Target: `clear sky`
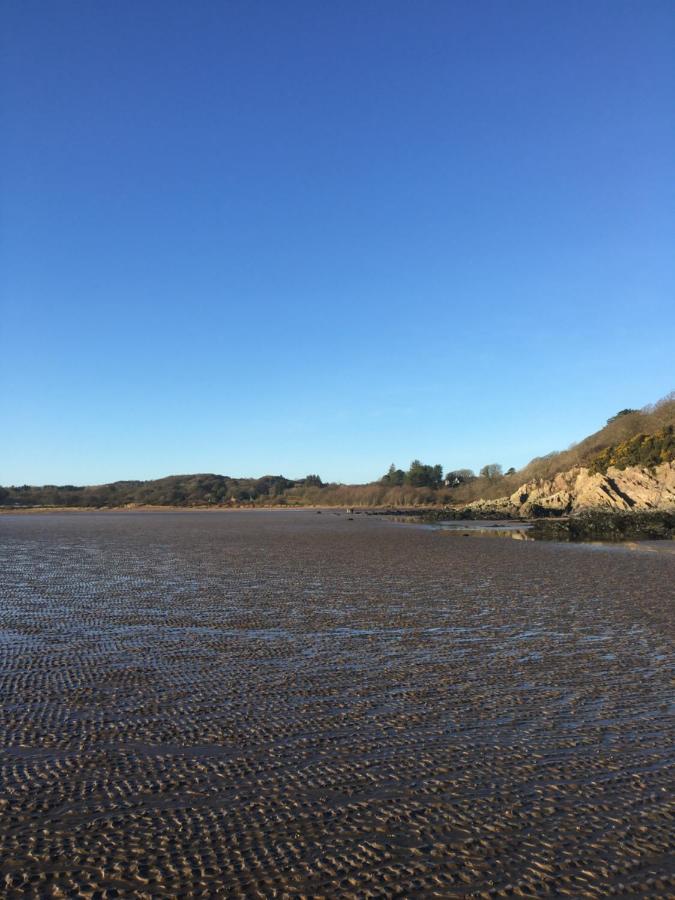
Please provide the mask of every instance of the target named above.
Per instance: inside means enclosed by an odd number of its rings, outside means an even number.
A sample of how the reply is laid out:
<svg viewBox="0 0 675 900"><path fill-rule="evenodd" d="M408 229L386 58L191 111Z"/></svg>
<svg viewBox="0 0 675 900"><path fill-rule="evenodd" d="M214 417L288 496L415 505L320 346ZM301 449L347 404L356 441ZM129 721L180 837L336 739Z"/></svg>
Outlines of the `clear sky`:
<svg viewBox="0 0 675 900"><path fill-rule="evenodd" d="M616 410L652 402L675 387L675 4L671 0L531 2L379 2L228 2L4 0L1 13L2 61L0 382L2 397L0 483L89 483L191 472L243 475L318 473L327 480L368 481L415 457L447 467L521 466L532 456L563 448L601 426Z"/></svg>

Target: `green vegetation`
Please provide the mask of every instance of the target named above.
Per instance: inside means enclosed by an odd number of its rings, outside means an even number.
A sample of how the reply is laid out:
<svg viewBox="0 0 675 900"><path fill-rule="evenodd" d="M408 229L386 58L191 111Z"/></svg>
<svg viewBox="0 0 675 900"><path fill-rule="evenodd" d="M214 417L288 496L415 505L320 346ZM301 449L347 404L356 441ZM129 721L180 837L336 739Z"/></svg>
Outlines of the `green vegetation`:
<svg viewBox="0 0 675 900"><path fill-rule="evenodd" d="M398 468L392 463L386 475L379 481L383 484L395 486L408 485L416 487L426 487L439 488L443 483L443 469L441 465L431 465L423 464L415 458L406 473Z"/></svg>
<svg viewBox="0 0 675 900"><path fill-rule="evenodd" d="M321 478L315 474L309 474L303 481L304 485L308 487L323 487L323 483Z"/></svg>
<svg viewBox="0 0 675 900"><path fill-rule="evenodd" d="M617 445L607 448L592 461L589 467L590 471L605 474L610 466L621 469L631 466L640 466L652 468L662 463L675 459L675 431L672 424L654 434L639 434L632 438Z"/></svg>
<svg viewBox="0 0 675 900"><path fill-rule="evenodd" d="M607 420L607 424L610 424L615 421L619 418L623 416L628 415L639 412L639 410L631 408L626 408L621 410L613 416Z"/></svg>
<svg viewBox="0 0 675 900"><path fill-rule="evenodd" d="M256 479L240 479L211 474L175 476L149 481L124 481L101 485L83 487L47 485L42 487L23 486L4 489L6 495L1 501L4 505L17 506L119 507L141 505L178 506L226 505L247 504L265 499L271 502L279 499L297 483L281 476L266 476Z"/></svg>

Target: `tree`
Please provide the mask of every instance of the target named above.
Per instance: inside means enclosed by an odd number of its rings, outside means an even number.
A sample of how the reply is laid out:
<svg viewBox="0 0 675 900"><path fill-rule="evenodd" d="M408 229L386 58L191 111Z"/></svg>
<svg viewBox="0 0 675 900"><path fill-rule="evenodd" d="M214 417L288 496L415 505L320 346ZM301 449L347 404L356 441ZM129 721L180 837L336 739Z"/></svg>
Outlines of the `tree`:
<svg viewBox="0 0 675 900"><path fill-rule="evenodd" d="M503 476L502 465L495 463L492 464L488 464L482 467L480 471L480 476L489 480L494 480Z"/></svg>
<svg viewBox="0 0 675 900"><path fill-rule="evenodd" d="M393 486L399 486L403 484L405 479L405 474L403 470L397 469L394 463L392 463L389 468L388 472L381 478L381 483Z"/></svg>
<svg viewBox="0 0 675 900"><path fill-rule="evenodd" d="M619 418L639 411L636 409L630 408L626 408L621 410L616 414L607 420L607 425L613 422Z"/></svg>
<svg viewBox="0 0 675 900"><path fill-rule="evenodd" d="M442 476L443 472L441 464L434 466L423 464L420 460L416 459L412 461L409 469L405 476L405 481L412 486L421 487L438 487L442 482Z"/></svg>
<svg viewBox="0 0 675 900"><path fill-rule="evenodd" d="M510 467L506 472L506 476L514 475L516 473L516 469L514 467Z"/></svg>
<svg viewBox="0 0 675 900"><path fill-rule="evenodd" d="M476 479L475 473L470 469L451 470L446 474L445 481L449 487L453 487L470 482Z"/></svg>
<svg viewBox="0 0 675 900"><path fill-rule="evenodd" d="M311 474L306 476L304 480L305 486L310 487L323 487L323 483L321 478L315 474Z"/></svg>

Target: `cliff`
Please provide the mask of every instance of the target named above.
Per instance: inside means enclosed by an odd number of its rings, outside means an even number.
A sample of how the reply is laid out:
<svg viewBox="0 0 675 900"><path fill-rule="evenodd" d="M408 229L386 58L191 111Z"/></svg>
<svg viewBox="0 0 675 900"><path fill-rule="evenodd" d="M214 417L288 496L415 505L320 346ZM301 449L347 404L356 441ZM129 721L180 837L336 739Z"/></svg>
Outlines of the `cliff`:
<svg viewBox="0 0 675 900"><path fill-rule="evenodd" d="M588 467L576 466L549 479L538 479L525 483L509 496L493 500L479 500L469 505L469 509L526 517L550 513L568 513L591 509L617 511L640 510L662 510L675 508L675 462L669 461L651 468L634 466L621 469L610 466L605 474L593 472Z"/></svg>

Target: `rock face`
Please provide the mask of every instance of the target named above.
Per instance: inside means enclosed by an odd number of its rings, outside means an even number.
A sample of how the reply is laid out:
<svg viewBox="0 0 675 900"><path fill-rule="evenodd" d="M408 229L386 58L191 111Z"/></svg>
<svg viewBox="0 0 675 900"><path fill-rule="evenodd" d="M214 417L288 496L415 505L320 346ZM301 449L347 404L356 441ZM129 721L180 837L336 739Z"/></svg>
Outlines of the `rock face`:
<svg viewBox="0 0 675 900"><path fill-rule="evenodd" d="M596 473L592 475L586 467L575 467L550 479L543 479L526 483L510 496L493 501L478 501L470 506L478 510L493 509L497 512L521 516L532 516L546 511L567 513L590 509L619 510L662 510L675 508L675 462L666 462L650 470L639 467L620 469L610 467L605 475Z"/></svg>

